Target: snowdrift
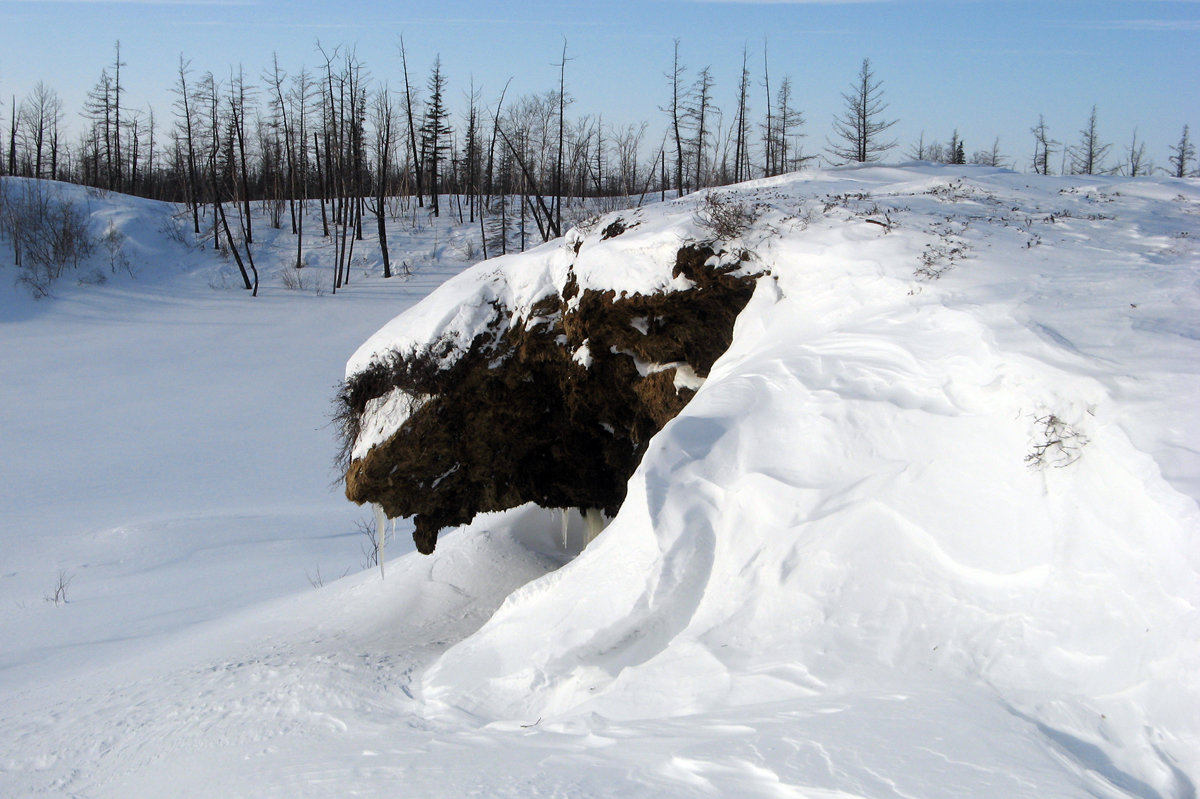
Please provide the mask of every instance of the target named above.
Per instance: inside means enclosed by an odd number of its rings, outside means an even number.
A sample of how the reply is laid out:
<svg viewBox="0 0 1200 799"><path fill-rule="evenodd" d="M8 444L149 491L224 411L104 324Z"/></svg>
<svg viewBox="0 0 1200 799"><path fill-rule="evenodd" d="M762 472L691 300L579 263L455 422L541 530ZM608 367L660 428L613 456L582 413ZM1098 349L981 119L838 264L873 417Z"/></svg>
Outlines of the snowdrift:
<svg viewBox="0 0 1200 799"><path fill-rule="evenodd" d="M3 502L0 534L0 795L138 796L748 796L835 799L1118 797L1125 799L1193 799L1200 776L1200 307L1200 185L1190 179L1044 178L979 168L911 164L803 173L712 192L751 225L719 236L703 194L591 220L559 242L463 271L474 227L448 220L393 221L387 237L413 274L384 281L377 263L355 260L353 285L329 297L330 253L310 216L299 291L291 233L256 227L264 290L255 300L236 287L232 265L174 239L171 206L68 188L98 234L118 228L131 268L113 267L104 250L37 302L7 276L0 294L5 380L0 380ZM385 579L362 566L356 510L329 483L328 388L352 350L351 376L381 353L447 342L446 355L465 351L501 303L521 320L565 286L569 264L579 288L626 297L681 293L691 282L671 275L680 248L713 240L717 250L752 252L753 290L719 358L687 382L691 400L648 441L607 530L582 549L583 521L573 510L564 546L558 512L527 504L445 532L429 557L405 549L411 526L398 524ZM358 443L368 452L404 419L381 406ZM42 601L56 574L74 576L65 604ZM74 286L94 268L106 284ZM627 342L651 327L633 316ZM565 352L582 369L592 348Z"/></svg>
<svg viewBox="0 0 1200 799"><path fill-rule="evenodd" d="M901 712L930 721L920 733L888 743L910 752L958 749L941 735L1040 741L1082 794L1193 797L1200 770L1200 467L1200 345L1197 241L1200 189L1187 181L1032 177L995 170L914 165L799 174L715 192L750 211L755 223L725 247L746 247L766 273L737 321L732 343L688 405L649 444L620 511L600 538L571 563L514 591L481 629L441 655L420 680L428 714L475 724L597 718L633 722L789 701L911 697ZM588 239L615 221L611 216L561 242L463 274L373 336L349 361L351 377L380 352L474 340L490 302L528 309L563 283L562 270L582 238L576 270L582 285L632 294L664 290L672 255L685 243L711 240L696 196L638 211L639 224L588 259ZM940 704L949 696L978 726Z"/></svg>

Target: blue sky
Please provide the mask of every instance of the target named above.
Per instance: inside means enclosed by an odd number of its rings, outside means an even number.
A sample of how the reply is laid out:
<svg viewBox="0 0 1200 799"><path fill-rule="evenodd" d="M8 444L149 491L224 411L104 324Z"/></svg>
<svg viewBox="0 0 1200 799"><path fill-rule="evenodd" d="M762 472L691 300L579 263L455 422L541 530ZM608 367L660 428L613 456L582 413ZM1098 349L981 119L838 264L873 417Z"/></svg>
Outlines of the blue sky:
<svg viewBox="0 0 1200 799"><path fill-rule="evenodd" d="M1025 167L1032 147L1029 129L1043 113L1054 137L1072 143L1096 104L1102 136L1123 151L1135 127L1160 166L1185 123L1200 127L1200 0L887 0L828 2L685 0L595 0L591 2L460 0L385 3L363 0L278 2L178 0L0 0L0 92L6 121L12 94L20 100L39 79L62 95L71 123L120 39L128 105L152 104L161 125L170 115L170 89L181 52L197 71L225 75L239 63L256 76L277 52L282 67L289 71L321 62L314 44L353 46L373 77L400 84L397 42L403 33L414 79L423 82L435 55L440 53L453 98L463 98L472 78L490 103L510 76L516 93L554 88L564 37L568 52L567 80L576 113L602 114L609 123L649 120L653 139L661 133L674 38L691 79L700 67L711 66L719 104L732 116L743 46L748 47L756 81L760 81L765 43L774 85L787 73L807 119L806 151L820 150L862 58L869 57L884 87L900 148L891 155L897 159L920 135L945 141L956 127L970 149L986 149L998 135L1001 149ZM751 113L764 111L762 89L756 86Z"/></svg>

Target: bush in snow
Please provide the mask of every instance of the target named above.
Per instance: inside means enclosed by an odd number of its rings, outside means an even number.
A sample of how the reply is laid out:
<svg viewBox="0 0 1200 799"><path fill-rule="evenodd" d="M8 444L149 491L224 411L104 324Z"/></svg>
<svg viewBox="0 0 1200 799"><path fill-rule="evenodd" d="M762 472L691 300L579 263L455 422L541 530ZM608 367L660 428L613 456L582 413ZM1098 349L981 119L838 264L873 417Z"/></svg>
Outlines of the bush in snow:
<svg viewBox="0 0 1200 799"><path fill-rule="evenodd" d="M696 223L710 232L718 240L727 241L739 238L751 228L756 219L756 213L750 206L726 196L714 192L710 192L704 196L701 206L695 216Z"/></svg>
<svg viewBox="0 0 1200 799"><path fill-rule="evenodd" d="M1024 461L1032 468L1043 468L1049 465L1058 468L1067 466L1080 459L1082 448L1088 443L1088 439L1073 427L1053 413L1034 420L1037 427L1037 438Z"/></svg>
<svg viewBox="0 0 1200 799"><path fill-rule="evenodd" d="M17 281L27 286L36 297L48 296L52 284L69 268L75 269L92 254L95 243L88 229L88 213L74 202L66 198L54 186L43 181L29 180L16 181L6 177L0 196L0 236L11 245L15 264L20 271Z"/></svg>
<svg viewBox="0 0 1200 799"><path fill-rule="evenodd" d="M126 234L116 227L110 219L105 231L101 236L100 241L108 258L111 272L115 274L120 267L132 276L133 273L129 257L125 251L125 244L128 238Z"/></svg>
<svg viewBox="0 0 1200 799"><path fill-rule="evenodd" d="M44 598L47 602L54 604L56 607L67 602L67 596L70 585L74 578L64 570L60 570L58 576L57 581L51 591L46 594Z"/></svg>

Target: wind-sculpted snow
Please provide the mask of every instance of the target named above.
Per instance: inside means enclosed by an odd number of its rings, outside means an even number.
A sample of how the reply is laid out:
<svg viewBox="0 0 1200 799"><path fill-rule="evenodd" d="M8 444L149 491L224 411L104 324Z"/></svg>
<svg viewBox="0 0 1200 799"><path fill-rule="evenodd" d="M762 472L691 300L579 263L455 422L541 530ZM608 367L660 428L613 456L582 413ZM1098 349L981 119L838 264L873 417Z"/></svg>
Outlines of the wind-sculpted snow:
<svg viewBox="0 0 1200 799"><path fill-rule="evenodd" d="M372 335L350 362L348 376L368 370L376 354L439 350L438 370L469 360L471 344L504 307L518 330L562 323L534 310L575 280L581 297L680 294L695 282L673 272L681 249L711 240L701 195L610 215L550 246L459 273L460 264L415 265L411 280L362 277L336 297L214 295L206 278L142 285L127 275L43 305L5 298L19 322L0 326L18 382L0 381L6 460L0 619L8 644L0 661L0 795L121 796L731 796L859 799L1194 798L1200 775L1200 358L1200 186L1193 180L1031 176L980 168L912 164L803 173L716 191L754 224L714 250L753 252L744 274L759 273L718 358L692 376L679 363L669 388L695 394L647 437L609 526L585 548L574 510L564 545L559 513L529 504L444 531L428 557L389 541L386 580L373 570L336 579L356 558L361 537L336 520L355 508L324 490L328 374L371 330L440 283L437 295ZM371 398L353 456L363 458L434 401L392 389ZM442 228L388 234L405 259L449 239ZM649 351L626 357L630 377L657 379L665 358ZM58 567L74 575L69 601L58 607L41 599ZM287 269L294 246L273 253L265 224L261 270ZM569 346L565 357L580 370L596 365L601 348ZM622 335L641 337L651 321L632 314Z"/></svg>
<svg viewBox="0 0 1200 799"><path fill-rule="evenodd" d="M939 680L965 680L1038 727L1047 745L1117 793L1190 797L1200 764L1200 523L1195 494L1200 348L1164 320L1196 313L1195 190L1177 182L1039 181L1003 173L919 179L921 170L843 172L833 185L795 178L749 186L738 197L770 206L755 252L776 280L763 282L739 319L732 343L692 402L653 439L630 484L626 503L602 537L572 564L514 593L482 630L446 653L425 675L424 694L439 705L489 719L599 715L627 719L700 712L710 707L782 698L907 689ZM928 253L952 237L961 254L935 280L920 272Z"/></svg>

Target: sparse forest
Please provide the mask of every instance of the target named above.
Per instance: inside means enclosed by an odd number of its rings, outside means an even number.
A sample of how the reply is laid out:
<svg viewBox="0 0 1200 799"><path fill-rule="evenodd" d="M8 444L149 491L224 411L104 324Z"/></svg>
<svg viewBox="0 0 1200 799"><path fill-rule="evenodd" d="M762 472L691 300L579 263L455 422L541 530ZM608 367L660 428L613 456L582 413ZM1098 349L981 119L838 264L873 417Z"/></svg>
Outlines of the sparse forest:
<svg viewBox="0 0 1200 799"><path fill-rule="evenodd" d="M1164 168L1151 163L1136 130L1122 151L1103 139L1095 106L1073 144L1055 140L1041 115L1027 143L994 141L985 149L969 150L955 129L946 142L921 137L905 150L886 134L897 120L890 114L884 81L866 59L843 95L844 109L831 122L824 149L807 148L809 122L803 113L803 83L773 73L766 46L757 75L749 48L744 48L740 73L727 78L736 89L736 107L728 114L716 104L715 86L726 77L682 64L678 39L660 83L662 117L636 124L608 125L601 110L575 109L571 94L571 55L564 39L556 85L540 93L510 97L507 85L490 97L472 83L461 92L451 63L438 58L423 71L409 62L402 38L397 44L400 74L372 72L350 47L317 48L318 66L288 71L275 56L257 76L240 65L220 74L196 71L182 54L172 79L173 104L167 113L128 106L124 81L128 69L118 41L77 115L70 114L54 89L40 82L22 100L12 95L2 123L6 138L0 174L53 179L186 204L194 232L234 257L246 290L256 290L251 203L260 203L270 224L301 234L306 210L318 206L323 235L337 242L336 290L349 278L347 266L365 225L375 222L386 274L392 274L383 222L416 206L478 224L484 257L560 236L579 198L619 198L623 205L791 171L816 163L835 164L881 160L891 154L919 160L1001 166L1047 174L1197 175L1196 153L1186 124ZM304 256L297 235L296 264Z"/></svg>
<svg viewBox="0 0 1200 799"><path fill-rule="evenodd" d="M1018 3L712 2L387 5L44 1L7 4L0 72L0 352L0 797L353 796L640 799L726 797L1195 799L1200 779L1200 193L1191 74L1200 3L1071 3L1072 29ZM1103 29L1143 5L1150 29Z"/></svg>

